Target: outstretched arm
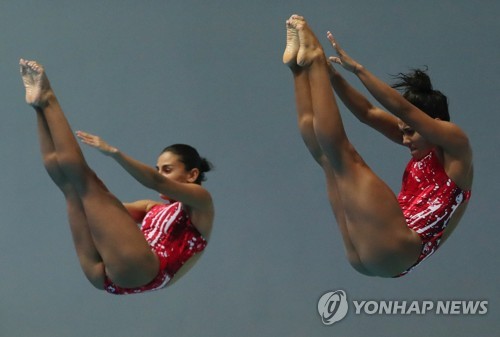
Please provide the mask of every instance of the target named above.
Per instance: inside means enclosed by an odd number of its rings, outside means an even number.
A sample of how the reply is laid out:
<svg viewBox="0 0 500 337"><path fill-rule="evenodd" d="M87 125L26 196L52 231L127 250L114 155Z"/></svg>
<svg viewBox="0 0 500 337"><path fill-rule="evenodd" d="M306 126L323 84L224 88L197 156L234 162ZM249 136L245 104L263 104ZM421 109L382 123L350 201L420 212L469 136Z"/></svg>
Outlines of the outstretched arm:
<svg viewBox="0 0 500 337"><path fill-rule="evenodd" d="M363 123L375 129L393 141L401 145L402 145L402 137L398 125L398 118L375 106L363 95L353 87L345 80L340 73L336 71L334 67L330 64L330 82L335 92L339 97L347 108Z"/></svg>
<svg viewBox="0 0 500 337"><path fill-rule="evenodd" d="M337 57L330 57L331 61L341 65L342 67L358 76L363 84L378 102L379 102L389 111L431 142L442 147L445 151L458 157L460 157L465 149L469 149L469 142L467 137L461 129L452 123L432 118L409 102L394 89L387 84L376 77L364 67L349 56L338 44L329 32L328 37L337 54Z"/></svg>
<svg viewBox="0 0 500 337"><path fill-rule="evenodd" d="M156 191L175 200L182 202L191 207L197 209L206 209L211 207L211 198L209 193L201 186L197 184L187 183L181 183L167 178L160 174L153 168L140 162L118 150L117 148L108 144L99 137L79 130L76 135L84 143L96 148L104 154L112 158L140 183L146 187Z"/></svg>

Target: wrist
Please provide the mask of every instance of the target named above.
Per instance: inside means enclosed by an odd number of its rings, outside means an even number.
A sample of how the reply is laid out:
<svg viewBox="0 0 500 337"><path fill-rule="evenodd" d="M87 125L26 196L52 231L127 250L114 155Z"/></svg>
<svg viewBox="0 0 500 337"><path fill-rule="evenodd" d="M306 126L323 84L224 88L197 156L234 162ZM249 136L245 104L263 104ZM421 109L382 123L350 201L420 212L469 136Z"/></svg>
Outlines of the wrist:
<svg viewBox="0 0 500 337"><path fill-rule="evenodd" d="M364 71L364 68L360 63L359 65L358 63L354 65L353 74L358 75L363 69Z"/></svg>
<svg viewBox="0 0 500 337"><path fill-rule="evenodd" d="M117 159L121 154L118 148L112 147L111 146L107 152L106 150L106 154L111 157L115 159Z"/></svg>

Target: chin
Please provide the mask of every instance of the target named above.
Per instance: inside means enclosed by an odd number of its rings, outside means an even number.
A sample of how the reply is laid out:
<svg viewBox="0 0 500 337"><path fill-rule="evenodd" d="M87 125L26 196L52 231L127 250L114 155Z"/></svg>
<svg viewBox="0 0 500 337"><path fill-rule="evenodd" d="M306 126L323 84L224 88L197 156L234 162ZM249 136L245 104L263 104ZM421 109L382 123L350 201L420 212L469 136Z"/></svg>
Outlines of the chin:
<svg viewBox="0 0 500 337"><path fill-rule="evenodd" d="M409 150L412 157L414 158L418 157L421 153L422 151L415 147L409 147Z"/></svg>
<svg viewBox="0 0 500 337"><path fill-rule="evenodd" d="M411 154L414 159L418 160L422 159L426 156L428 155L431 150L431 149L427 150L415 150L411 151Z"/></svg>

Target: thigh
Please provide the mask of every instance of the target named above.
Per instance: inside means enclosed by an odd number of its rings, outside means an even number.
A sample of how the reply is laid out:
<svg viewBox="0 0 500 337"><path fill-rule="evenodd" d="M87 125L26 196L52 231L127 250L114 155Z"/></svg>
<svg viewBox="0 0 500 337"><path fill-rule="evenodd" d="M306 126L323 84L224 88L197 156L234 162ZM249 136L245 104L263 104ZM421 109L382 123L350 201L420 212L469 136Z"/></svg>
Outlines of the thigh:
<svg viewBox="0 0 500 337"><path fill-rule="evenodd" d="M152 251L142 232L123 205L106 187L95 174L91 174L86 183L85 193L80 195L92 237L105 265L106 274L116 283L125 287L132 287L141 286L149 282L157 275L159 268L159 262L157 257Z"/></svg>
<svg viewBox="0 0 500 337"><path fill-rule="evenodd" d="M394 193L366 164L353 148L351 154L343 158L340 170L334 170L338 189L338 196L341 201L345 218L346 227L353 245L364 266L375 274L385 276L393 276L415 262L420 252L421 242L417 234L408 227L404 216Z"/></svg>
<svg viewBox="0 0 500 337"><path fill-rule="evenodd" d="M356 249L351 239L348 227L342 199L340 197L336 179L333 171L329 165L323 159L322 163L322 167L324 171L326 181L328 198L340 232L342 237L347 258L351 265L362 274L371 275L363 266Z"/></svg>

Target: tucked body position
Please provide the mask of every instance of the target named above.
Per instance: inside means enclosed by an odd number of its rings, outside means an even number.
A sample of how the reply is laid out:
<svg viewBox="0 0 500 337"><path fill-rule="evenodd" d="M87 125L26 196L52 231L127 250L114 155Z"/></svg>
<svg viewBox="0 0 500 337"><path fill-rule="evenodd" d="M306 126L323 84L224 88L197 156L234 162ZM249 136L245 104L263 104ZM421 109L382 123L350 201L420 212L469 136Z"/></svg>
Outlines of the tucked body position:
<svg viewBox="0 0 500 337"><path fill-rule="evenodd" d="M369 276L394 277L405 275L437 250L457 226L468 204L473 180L472 150L467 136L462 129L450 121L447 98L439 90L434 90L425 70L416 69L406 74L399 74L397 82L392 87L382 81L353 59L341 48L331 33L326 34L337 55L327 58L320 43L303 17L293 14L286 22L287 35L283 61L291 70L293 75L299 128L306 146L325 174L328 197L343 240L347 258L352 266L361 273ZM397 196L368 166L353 146L346 134L336 100L335 94L360 121L380 132L394 142L409 148L411 157L403 176L401 191ZM335 63L356 76L382 107L375 106L362 94L349 84L335 68Z"/></svg>
<svg viewBox="0 0 500 337"><path fill-rule="evenodd" d="M111 193L87 164L77 140L59 104L43 67L36 62L20 59L20 70L26 93L26 101L36 111L40 148L44 165L49 175L62 192L65 198L70 227L77 255L83 272L93 286L114 294L128 294L160 289L178 280L197 262L207 244L212 228L214 216L214 208L211 195L201 184L211 167L210 163L199 155L196 149L186 144L174 144L164 149L158 157L156 169L144 164L128 156L99 137L79 130L76 135L85 143L96 148L119 163L130 175L147 188L157 191L164 201L142 200L130 203L122 203Z"/></svg>

